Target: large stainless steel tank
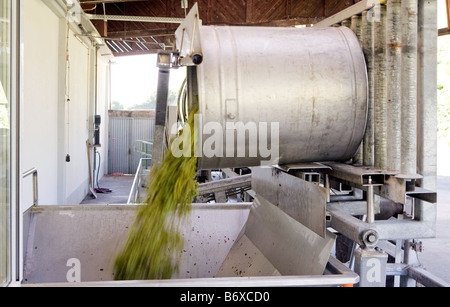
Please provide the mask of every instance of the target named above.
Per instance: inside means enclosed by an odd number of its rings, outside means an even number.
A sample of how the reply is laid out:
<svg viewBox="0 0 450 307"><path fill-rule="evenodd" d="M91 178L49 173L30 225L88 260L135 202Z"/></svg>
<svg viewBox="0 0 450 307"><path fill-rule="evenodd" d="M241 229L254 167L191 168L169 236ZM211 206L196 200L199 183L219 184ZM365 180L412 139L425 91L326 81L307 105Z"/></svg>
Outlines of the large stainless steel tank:
<svg viewBox="0 0 450 307"><path fill-rule="evenodd" d="M234 147L234 152L230 152L230 147L226 145L226 140L233 132L226 128L228 123L255 123L259 127L259 123L266 123L269 132L273 123L279 123L279 164L302 162L341 161L351 158L357 150L365 132L367 116L367 71L363 53L355 35L349 28L277 28L255 27L226 27L204 26L200 28L203 57L203 63L198 66L198 88L200 112L203 126L210 122L218 123L223 127L222 136L224 146L219 149L223 154L208 157L203 154L199 161L199 168L204 169L245 166L258 166L263 162L277 157L264 157L258 147L259 142L252 141L249 132L246 136L247 151L245 157L239 156L238 148L242 149L242 145ZM211 147L211 136L218 131L207 130L203 132L200 144ZM257 152L257 156L249 156L249 148ZM267 139L269 149L272 141L270 134Z"/></svg>

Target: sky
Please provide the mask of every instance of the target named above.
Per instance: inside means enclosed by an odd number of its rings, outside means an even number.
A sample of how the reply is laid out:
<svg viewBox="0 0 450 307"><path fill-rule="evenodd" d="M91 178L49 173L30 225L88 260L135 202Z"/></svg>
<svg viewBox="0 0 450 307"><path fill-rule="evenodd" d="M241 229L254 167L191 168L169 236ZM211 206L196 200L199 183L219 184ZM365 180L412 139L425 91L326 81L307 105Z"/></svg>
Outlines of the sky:
<svg viewBox="0 0 450 307"><path fill-rule="evenodd" d="M126 109L131 106L145 102L157 90L158 74L158 69L156 66L156 54L150 55L115 57L111 70L111 94L112 102L116 101L123 105ZM182 68L177 70L171 70L171 88L179 88L185 77L185 72Z"/></svg>

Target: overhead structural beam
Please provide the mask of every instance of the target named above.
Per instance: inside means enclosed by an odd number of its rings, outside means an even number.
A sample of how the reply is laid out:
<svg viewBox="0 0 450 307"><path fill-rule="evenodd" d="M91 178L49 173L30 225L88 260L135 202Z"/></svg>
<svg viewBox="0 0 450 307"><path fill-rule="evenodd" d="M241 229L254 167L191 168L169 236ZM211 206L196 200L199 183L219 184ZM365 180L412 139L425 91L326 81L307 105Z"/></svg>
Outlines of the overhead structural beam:
<svg viewBox="0 0 450 307"><path fill-rule="evenodd" d="M316 27L328 27L341 22L344 20L351 18L353 15L357 15L363 12L364 11L369 10L374 7L377 2L378 1L370 0L363 0L359 2L348 8L343 10L338 13L315 24Z"/></svg>
<svg viewBox="0 0 450 307"><path fill-rule="evenodd" d="M119 21L139 22L160 23L172 23L179 24L183 23L184 19L184 18L157 17L141 16L135 16L113 15L104 15L86 14L86 17L91 20L96 20Z"/></svg>
<svg viewBox="0 0 450 307"><path fill-rule="evenodd" d="M101 4L105 3L106 4L115 3L132 2L138 2L147 1L145 0L88 0L86 1L80 1L81 6L82 5L89 4Z"/></svg>
<svg viewBox="0 0 450 307"><path fill-rule="evenodd" d="M123 38L128 37L126 38L137 37L147 37L168 36L175 36L175 32L178 28L173 28L171 29L143 29L135 30L113 31L108 31L108 38Z"/></svg>

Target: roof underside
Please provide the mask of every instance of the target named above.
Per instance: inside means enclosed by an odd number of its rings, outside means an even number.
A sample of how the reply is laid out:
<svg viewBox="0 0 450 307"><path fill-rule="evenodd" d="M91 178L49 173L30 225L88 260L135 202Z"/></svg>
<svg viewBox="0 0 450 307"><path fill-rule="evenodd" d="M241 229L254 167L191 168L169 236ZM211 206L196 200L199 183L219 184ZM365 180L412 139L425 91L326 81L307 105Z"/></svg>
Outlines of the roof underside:
<svg viewBox="0 0 450 307"><path fill-rule="evenodd" d="M229 25L252 26L278 26L289 27L297 25L307 25L314 24L354 4L360 0L267 0L197 0L203 25ZM174 45L174 33L179 25L171 23L138 22L134 21L92 20L95 26L115 56L131 55L155 53L160 49ZM189 1L186 10L182 6L182 0L104 0L100 1L88 0L80 0L85 13L97 15L111 15L184 18L186 14L195 3L193 0Z"/></svg>

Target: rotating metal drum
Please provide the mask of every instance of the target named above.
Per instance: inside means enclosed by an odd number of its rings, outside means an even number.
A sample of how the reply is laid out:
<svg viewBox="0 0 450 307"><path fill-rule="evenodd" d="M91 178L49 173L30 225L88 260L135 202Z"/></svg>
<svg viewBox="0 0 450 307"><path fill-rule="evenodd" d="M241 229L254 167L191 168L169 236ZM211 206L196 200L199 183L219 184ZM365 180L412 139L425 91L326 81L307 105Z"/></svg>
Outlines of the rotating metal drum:
<svg viewBox="0 0 450 307"><path fill-rule="evenodd" d="M364 56L355 34L346 27L334 28L288 28L200 26L203 63L197 67L199 110L200 116L199 169L206 169L274 164L284 164L305 162L342 161L348 160L355 154L364 136L367 118L368 105L367 101L368 91L366 66ZM257 128L256 134L251 130Z"/></svg>

